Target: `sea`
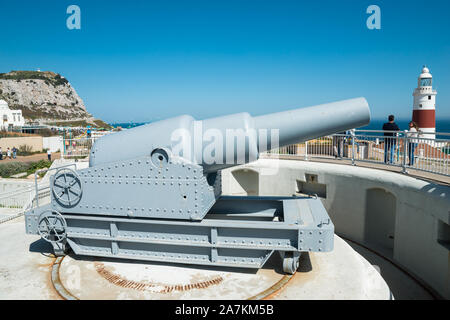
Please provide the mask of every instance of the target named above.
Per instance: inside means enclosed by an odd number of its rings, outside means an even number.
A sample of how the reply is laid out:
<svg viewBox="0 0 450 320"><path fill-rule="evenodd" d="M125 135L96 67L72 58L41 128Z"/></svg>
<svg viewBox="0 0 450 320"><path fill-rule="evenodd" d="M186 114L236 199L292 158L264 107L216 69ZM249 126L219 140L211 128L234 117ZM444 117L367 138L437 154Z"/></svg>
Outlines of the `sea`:
<svg viewBox="0 0 450 320"><path fill-rule="evenodd" d="M128 129L143 125L150 123L151 122L124 122L120 123L110 123L108 124L115 128L120 127L124 129Z"/></svg>
<svg viewBox="0 0 450 320"><path fill-rule="evenodd" d="M450 133L450 119L443 119L439 120L436 120L436 132L441 133ZM373 119L367 126L357 129L364 130L382 130L382 127L385 122L387 122L387 119ZM395 120L401 131L402 130L408 130L409 126L409 122L412 120L406 119L398 119L400 120Z"/></svg>
<svg viewBox="0 0 450 320"><path fill-rule="evenodd" d="M441 119L436 121L436 132L441 133L450 133L450 119ZM372 119L369 125L357 129L364 130L381 130L383 125L388 120L382 119ZM130 122L126 123L111 123L110 125L114 127L120 127L126 129L128 129L139 126L144 125L151 122ZM408 130L409 126L408 125L410 120L406 119L400 119L395 121L401 130Z"/></svg>

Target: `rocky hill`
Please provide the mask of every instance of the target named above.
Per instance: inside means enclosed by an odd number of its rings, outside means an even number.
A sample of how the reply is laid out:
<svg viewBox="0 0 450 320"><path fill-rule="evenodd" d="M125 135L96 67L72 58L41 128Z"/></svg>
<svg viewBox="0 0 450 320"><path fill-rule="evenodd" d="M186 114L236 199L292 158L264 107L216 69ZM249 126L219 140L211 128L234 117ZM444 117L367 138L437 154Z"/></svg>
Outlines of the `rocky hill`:
<svg viewBox="0 0 450 320"><path fill-rule="evenodd" d="M70 122L71 121L99 126L98 124L105 124L100 120L96 120L88 113L82 100L66 78L53 72L29 71L12 71L8 73L0 73L0 98L6 101L11 109L21 109L24 117L27 121L36 121L42 123Z"/></svg>

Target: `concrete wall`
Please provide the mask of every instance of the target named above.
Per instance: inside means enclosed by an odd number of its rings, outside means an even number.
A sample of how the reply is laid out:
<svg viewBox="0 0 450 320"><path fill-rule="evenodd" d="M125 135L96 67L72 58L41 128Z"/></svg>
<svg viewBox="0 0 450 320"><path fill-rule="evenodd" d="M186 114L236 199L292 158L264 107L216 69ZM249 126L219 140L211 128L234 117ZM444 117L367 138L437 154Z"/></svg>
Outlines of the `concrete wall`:
<svg viewBox="0 0 450 320"><path fill-rule="evenodd" d="M60 136L53 136L51 137L43 137L43 149L50 149L51 152L55 152L60 151L61 148L62 150L62 137Z"/></svg>
<svg viewBox="0 0 450 320"><path fill-rule="evenodd" d="M32 151L42 151L43 149L43 141L42 137L38 136L34 137L24 137L4 138L0 138L0 146L2 149L4 153L9 146L10 150L11 148L16 147L18 150L20 145L26 145L32 147Z"/></svg>
<svg viewBox="0 0 450 320"><path fill-rule="evenodd" d="M291 195L299 191L303 193L317 193L321 198L335 225L336 233L366 245L391 258L421 279L446 298L450 297L450 187L439 185L400 174L386 171L341 165L290 160L261 159L253 164L227 169L222 172L223 194L247 195L246 186L249 191L259 190L259 195ZM260 174L241 174L242 169ZM237 182L236 176L242 180Z"/></svg>
<svg viewBox="0 0 450 320"><path fill-rule="evenodd" d="M21 189L28 188L34 186L34 180L32 181L23 181L15 179L4 179L0 178L0 198L3 194L11 192L17 189Z"/></svg>

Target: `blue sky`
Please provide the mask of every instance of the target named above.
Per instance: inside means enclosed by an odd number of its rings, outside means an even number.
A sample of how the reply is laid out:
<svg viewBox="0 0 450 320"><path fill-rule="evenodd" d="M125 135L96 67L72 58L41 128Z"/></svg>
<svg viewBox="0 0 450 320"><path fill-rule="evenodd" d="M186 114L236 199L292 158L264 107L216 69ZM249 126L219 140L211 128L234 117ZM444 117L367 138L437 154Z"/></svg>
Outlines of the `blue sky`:
<svg viewBox="0 0 450 320"><path fill-rule="evenodd" d="M166 118L180 114L190 114L199 119L236 112L247 111L255 115L361 96L367 97L374 118L381 118L391 113L405 119L412 116L412 96L422 65L426 64L433 74L437 94L437 118L450 118L450 18L450 2L445 0L409 1L350 0L330 1L233 1L150 1L18 0L12 1L0 0L0 26L2 30L0 45L0 73L15 70L51 70L62 74L71 82L93 115L107 121L147 121ZM381 30L369 30L366 26L366 7L376 3L381 9ZM68 30L66 26L66 8L74 3L81 8L81 30Z"/></svg>

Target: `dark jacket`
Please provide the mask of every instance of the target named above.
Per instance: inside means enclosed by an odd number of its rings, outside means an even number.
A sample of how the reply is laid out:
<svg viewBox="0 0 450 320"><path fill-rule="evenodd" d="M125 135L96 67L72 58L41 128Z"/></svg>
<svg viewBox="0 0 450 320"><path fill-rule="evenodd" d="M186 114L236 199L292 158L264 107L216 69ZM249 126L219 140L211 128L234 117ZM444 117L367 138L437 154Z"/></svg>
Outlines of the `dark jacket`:
<svg viewBox="0 0 450 320"><path fill-rule="evenodd" d="M393 123L388 122L384 124L382 129L386 131L401 131L395 122ZM384 136L395 136L395 133L391 132L384 132Z"/></svg>

